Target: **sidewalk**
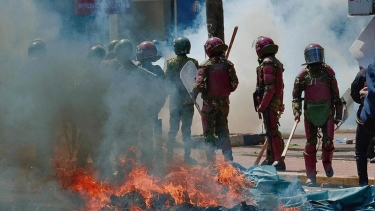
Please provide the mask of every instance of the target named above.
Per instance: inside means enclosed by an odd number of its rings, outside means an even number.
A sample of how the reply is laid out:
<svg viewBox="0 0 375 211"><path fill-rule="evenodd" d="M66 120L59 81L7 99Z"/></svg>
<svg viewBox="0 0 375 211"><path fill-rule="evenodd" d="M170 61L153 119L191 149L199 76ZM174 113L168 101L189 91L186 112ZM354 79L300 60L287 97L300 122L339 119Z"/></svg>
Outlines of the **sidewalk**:
<svg viewBox="0 0 375 211"><path fill-rule="evenodd" d="M337 131L335 134L334 146L335 144L335 152L333 158L333 163L334 175L331 179L326 177L320 157L321 155L321 146L319 149L317 155L317 183L325 185L333 186L354 187L358 186L358 181L356 164L354 156L355 154L355 131L343 130L345 131ZM285 159L287 170L278 174L287 180L294 181L298 180L301 184L305 184L306 179L303 155L304 147L306 142L305 135L301 133L295 133L292 140ZM254 134L237 134L231 136L234 161L240 164L246 168L253 166L257 156L261 149L263 140L257 139L258 135ZM368 168L369 184L374 185L375 164L368 163ZM344 141L345 137L348 140L353 140L353 144L348 144ZM283 134L285 144L289 136L289 134ZM261 162L265 159L265 155L262 156ZM220 149L216 154L221 155Z"/></svg>

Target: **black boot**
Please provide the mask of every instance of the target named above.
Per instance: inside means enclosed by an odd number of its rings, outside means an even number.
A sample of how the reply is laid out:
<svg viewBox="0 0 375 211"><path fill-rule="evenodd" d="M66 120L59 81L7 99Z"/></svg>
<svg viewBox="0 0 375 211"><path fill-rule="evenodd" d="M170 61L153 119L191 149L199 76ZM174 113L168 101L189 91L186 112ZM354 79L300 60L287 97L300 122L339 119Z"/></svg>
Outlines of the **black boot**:
<svg viewBox="0 0 375 211"><path fill-rule="evenodd" d="M272 165L274 161L274 159L271 146L270 145L269 143L266 150L266 159L260 164L263 165Z"/></svg>
<svg viewBox="0 0 375 211"><path fill-rule="evenodd" d="M278 171L285 171L286 169L286 165L284 161L284 160L281 159L281 160L276 163L278 164L273 165L276 169Z"/></svg>
<svg viewBox="0 0 375 211"><path fill-rule="evenodd" d="M356 160L357 170L359 181L359 186L364 186L368 185L368 180L367 163L367 159L365 158L361 158L357 157Z"/></svg>

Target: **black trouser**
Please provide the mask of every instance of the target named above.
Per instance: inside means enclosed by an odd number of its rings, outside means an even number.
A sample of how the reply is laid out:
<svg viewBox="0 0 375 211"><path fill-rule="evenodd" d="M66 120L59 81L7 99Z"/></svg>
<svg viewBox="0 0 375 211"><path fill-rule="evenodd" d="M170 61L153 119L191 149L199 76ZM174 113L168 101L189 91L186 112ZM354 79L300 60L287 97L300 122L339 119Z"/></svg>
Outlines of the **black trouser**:
<svg viewBox="0 0 375 211"><path fill-rule="evenodd" d="M357 167L357 171L359 179L359 185L367 185L368 183L367 162L367 153L371 139L374 137L374 134L369 133L364 127L363 125L359 124L357 124L356 134L355 151L355 155Z"/></svg>

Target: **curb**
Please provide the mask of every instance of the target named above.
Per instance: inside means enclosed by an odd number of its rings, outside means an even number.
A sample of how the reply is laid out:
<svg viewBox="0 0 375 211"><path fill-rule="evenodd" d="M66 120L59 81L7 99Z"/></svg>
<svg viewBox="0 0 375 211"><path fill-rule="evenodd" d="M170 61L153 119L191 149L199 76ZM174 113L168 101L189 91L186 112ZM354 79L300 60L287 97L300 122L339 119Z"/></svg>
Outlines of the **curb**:
<svg viewBox="0 0 375 211"><path fill-rule="evenodd" d="M244 134L230 134L231 145L232 147L249 146L263 144L265 140L265 135L267 134L255 134L248 133ZM352 129L341 129L343 130L339 130L335 133L354 133L354 135L356 131ZM304 138L306 137L304 133L295 133L293 136L294 139L299 138ZM199 139L195 141L204 141L203 135L197 135L192 137L192 139ZM284 141L287 140L290 134L284 133L282 133L282 138L283 136Z"/></svg>
<svg viewBox="0 0 375 211"><path fill-rule="evenodd" d="M252 134L248 133L250 134L232 134L230 135L231 145L232 147L251 146L256 145L263 144L265 140L265 135L263 134ZM203 135L195 135L193 136L192 137L192 141L195 142L199 142L203 143L204 142L204 138Z"/></svg>
<svg viewBox="0 0 375 211"><path fill-rule="evenodd" d="M265 136L262 134L242 134L238 135L230 135L231 145L233 147L245 146L249 146L263 144L265 140Z"/></svg>
<svg viewBox="0 0 375 211"><path fill-rule="evenodd" d="M316 175L316 181L321 187L332 186L353 187L359 187L358 183L359 183L358 177L347 177L339 176L328 178L324 175L320 174ZM284 179L288 181L297 181L301 184L305 184L306 180L307 179L305 174L296 173L294 174L290 172L278 172L279 175ZM374 184L374 180L373 178L369 178L369 185Z"/></svg>

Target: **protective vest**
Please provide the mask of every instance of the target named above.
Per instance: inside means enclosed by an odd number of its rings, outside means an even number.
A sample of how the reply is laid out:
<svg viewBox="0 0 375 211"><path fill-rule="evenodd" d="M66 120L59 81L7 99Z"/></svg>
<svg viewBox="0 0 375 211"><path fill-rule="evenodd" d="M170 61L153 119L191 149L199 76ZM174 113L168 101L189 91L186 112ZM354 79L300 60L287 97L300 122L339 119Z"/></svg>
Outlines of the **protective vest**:
<svg viewBox="0 0 375 211"><path fill-rule="evenodd" d="M304 103L305 111L305 116L309 122L313 123L315 126L319 127L323 126L326 122L332 115L333 111L332 110L333 107L332 102L332 96L330 86L330 78L326 71L324 70L322 75L318 77L314 78L311 75L308 70L305 78L306 82L305 97L305 105Z"/></svg>
<svg viewBox="0 0 375 211"><path fill-rule="evenodd" d="M207 97L213 99L218 98L227 97L230 95L231 91L231 84L229 75L228 68L227 69L225 63L214 63L208 66L207 67Z"/></svg>
<svg viewBox="0 0 375 211"><path fill-rule="evenodd" d="M257 68L257 88L255 93L259 99L260 106L264 106L269 108L277 112L283 103L284 86L283 79L283 71L284 71L282 63L273 56L270 56L263 59L261 64Z"/></svg>

